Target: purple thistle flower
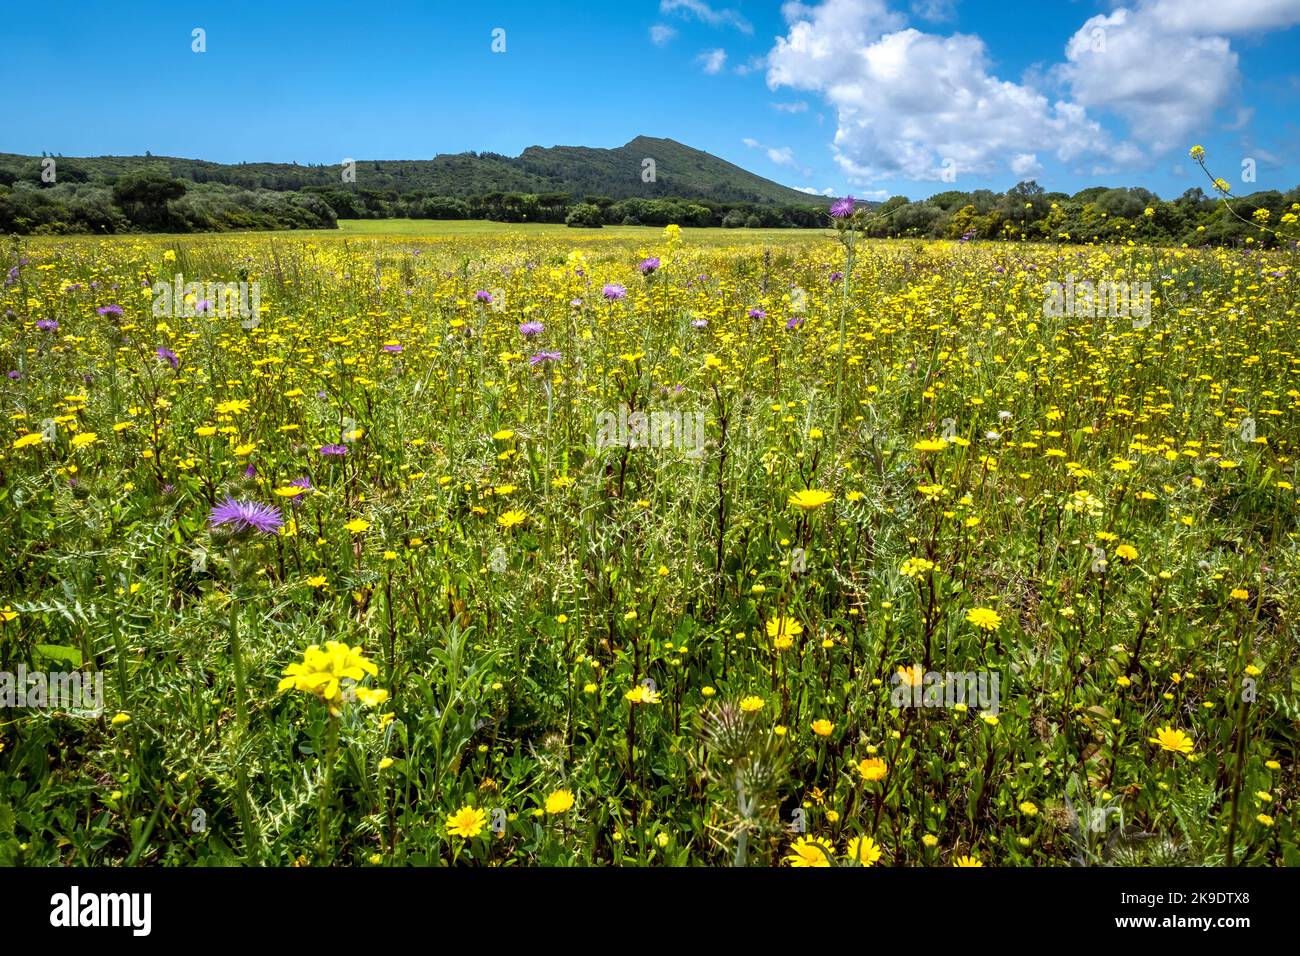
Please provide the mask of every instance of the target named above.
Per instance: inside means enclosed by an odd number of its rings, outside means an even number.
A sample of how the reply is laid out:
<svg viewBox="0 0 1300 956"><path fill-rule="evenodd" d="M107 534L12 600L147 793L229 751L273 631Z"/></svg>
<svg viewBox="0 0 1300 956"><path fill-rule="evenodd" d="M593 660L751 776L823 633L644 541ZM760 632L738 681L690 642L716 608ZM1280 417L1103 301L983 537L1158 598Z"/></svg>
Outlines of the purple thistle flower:
<svg viewBox="0 0 1300 956"><path fill-rule="evenodd" d="M548 362L559 362L562 358L562 353L554 351L542 351L530 357L529 361L532 366Z"/></svg>
<svg viewBox="0 0 1300 956"><path fill-rule="evenodd" d="M703 329L708 327L708 319L699 318L692 320L691 325L697 329Z"/></svg>
<svg viewBox="0 0 1300 956"><path fill-rule="evenodd" d="M55 331L59 328L59 324L56 320L48 319L42 319L37 321L36 326L37 329L43 331Z"/></svg>
<svg viewBox="0 0 1300 956"><path fill-rule="evenodd" d="M403 351L403 347L399 344L386 344L381 348L384 352L392 354L400 353Z"/></svg>
<svg viewBox="0 0 1300 956"><path fill-rule="evenodd" d="M620 284L609 283L604 285L603 290L603 294L606 300L613 301L618 301L624 299L627 293L626 288Z"/></svg>
<svg viewBox="0 0 1300 956"><path fill-rule="evenodd" d="M7 374L9 379L13 380L17 380L21 378L21 371L14 369L16 370L10 370Z"/></svg>
<svg viewBox="0 0 1300 956"><path fill-rule="evenodd" d="M786 330L793 330L801 326L804 321L802 317L794 316L788 320L785 326Z"/></svg>
<svg viewBox="0 0 1300 956"><path fill-rule="evenodd" d="M650 275L660 268L661 262L658 257L648 257L638 264L638 268L643 275Z"/></svg>
<svg viewBox="0 0 1300 956"><path fill-rule="evenodd" d="M832 218L841 219L851 216L855 210L855 199L850 195L844 198L837 200L831 205L829 214Z"/></svg>
<svg viewBox="0 0 1300 956"><path fill-rule="evenodd" d="M257 477L257 472L254 464L250 462L247 466L244 472L244 477L247 479L251 479Z"/></svg>
<svg viewBox="0 0 1300 956"><path fill-rule="evenodd" d="M844 275L843 272L836 271L829 274L829 281L833 284L838 282L843 279Z"/></svg>
<svg viewBox="0 0 1300 956"><path fill-rule="evenodd" d="M544 332L544 324L536 321L529 321L519 325L519 332L526 338L531 338Z"/></svg>
<svg viewBox="0 0 1300 956"><path fill-rule="evenodd" d="M227 496L224 501L212 508L209 520L214 527L229 526L234 532L255 531L264 534L275 533L284 524L280 512L272 506L256 502L247 502L239 501Z"/></svg>
<svg viewBox="0 0 1300 956"><path fill-rule="evenodd" d="M475 301L485 304L490 304L494 301L491 293L485 290L480 290L475 293Z"/></svg>
<svg viewBox="0 0 1300 956"><path fill-rule="evenodd" d="M761 320L766 318L766 312L760 308L750 308L747 313L748 317L752 319Z"/></svg>
<svg viewBox="0 0 1300 956"><path fill-rule="evenodd" d="M124 313L121 305L112 304L100 307L95 310L101 316L110 316L119 317Z"/></svg>
<svg viewBox="0 0 1300 956"><path fill-rule="evenodd" d="M343 457L347 455L348 451L347 447L342 444L327 444L320 447L319 452L322 457Z"/></svg>
<svg viewBox="0 0 1300 956"><path fill-rule="evenodd" d="M583 305L583 300L580 298L576 298L570 301L571 308L580 309Z"/></svg>
<svg viewBox="0 0 1300 956"><path fill-rule="evenodd" d="M178 355L166 347L161 346L156 349L156 354L159 359L166 360L175 371L178 367L179 363Z"/></svg>

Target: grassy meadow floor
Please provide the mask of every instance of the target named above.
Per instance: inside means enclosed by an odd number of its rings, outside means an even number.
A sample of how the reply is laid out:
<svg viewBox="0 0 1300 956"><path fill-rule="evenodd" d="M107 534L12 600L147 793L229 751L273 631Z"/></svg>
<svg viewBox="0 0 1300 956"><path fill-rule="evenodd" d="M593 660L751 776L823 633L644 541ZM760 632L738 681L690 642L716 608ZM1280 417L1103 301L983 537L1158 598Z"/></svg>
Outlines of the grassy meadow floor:
<svg viewBox="0 0 1300 956"><path fill-rule="evenodd" d="M838 240L832 231L681 230L383 221L341 223L339 232L45 239L5 246L0 347L0 704L20 671L102 673L103 713L50 704L0 709L0 864L51 865L935 865L1201 864L1300 865L1295 809L1300 721L1296 461L1300 432L1300 289L1296 253ZM1151 319L1045 311L1045 282L1081 280L1151 283ZM161 292L180 273L183 283L248 282L261 308L242 315L201 287L175 300Z"/></svg>

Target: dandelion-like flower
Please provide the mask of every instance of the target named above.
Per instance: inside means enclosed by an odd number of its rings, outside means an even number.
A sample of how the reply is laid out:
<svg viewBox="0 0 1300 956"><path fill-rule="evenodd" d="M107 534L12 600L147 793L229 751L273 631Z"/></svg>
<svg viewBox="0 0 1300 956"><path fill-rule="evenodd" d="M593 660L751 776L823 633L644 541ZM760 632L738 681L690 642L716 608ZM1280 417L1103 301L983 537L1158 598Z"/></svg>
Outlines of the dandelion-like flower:
<svg viewBox="0 0 1300 956"><path fill-rule="evenodd" d="M1165 751L1190 755L1195 748L1192 739L1184 731L1173 729L1170 725L1157 730L1155 737L1149 738L1149 742L1158 746Z"/></svg>
<svg viewBox="0 0 1300 956"><path fill-rule="evenodd" d="M968 610L965 616L966 621L987 632L995 631L1001 623L1001 617L995 610L981 607L976 607Z"/></svg>
<svg viewBox="0 0 1300 956"><path fill-rule="evenodd" d="M448 816L446 823L447 830L450 835L468 839L475 837L484 829L487 820L486 813L481 809L470 806L465 806Z"/></svg>
<svg viewBox="0 0 1300 956"><path fill-rule="evenodd" d="M818 837L806 837L796 840L791 846L789 852L785 858L785 862L791 867L799 868L831 867L830 855L833 851L833 846L828 840Z"/></svg>

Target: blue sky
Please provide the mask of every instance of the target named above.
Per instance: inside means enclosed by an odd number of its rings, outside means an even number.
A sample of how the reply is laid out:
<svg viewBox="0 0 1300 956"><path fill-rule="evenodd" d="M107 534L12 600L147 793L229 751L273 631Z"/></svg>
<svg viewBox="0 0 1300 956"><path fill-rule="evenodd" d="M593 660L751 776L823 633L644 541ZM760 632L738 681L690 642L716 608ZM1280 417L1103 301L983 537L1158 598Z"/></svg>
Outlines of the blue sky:
<svg viewBox="0 0 1300 956"><path fill-rule="evenodd" d="M1089 185L1144 185L1169 198L1206 181L1185 155L1191 143L1205 144L1216 173L1240 184L1246 160L1253 160L1257 180L1236 191L1300 185L1300 0L1038 0L826 0L787 4L749 0L559 0L463 4L444 2L139 2L128 5L90 0L63 11L50 4L9 4L0 38L0 83L11 92L0 137L0 151L84 155L153 153L215 160L337 163L343 159L414 158L473 149L516 154L529 145L617 146L640 134L673 138L796 188L876 198L900 193L915 198L947 189L1006 188L1024 177L1069 193ZM206 53L192 52L195 28L205 30ZM505 52L493 52L493 30L504 30Z"/></svg>

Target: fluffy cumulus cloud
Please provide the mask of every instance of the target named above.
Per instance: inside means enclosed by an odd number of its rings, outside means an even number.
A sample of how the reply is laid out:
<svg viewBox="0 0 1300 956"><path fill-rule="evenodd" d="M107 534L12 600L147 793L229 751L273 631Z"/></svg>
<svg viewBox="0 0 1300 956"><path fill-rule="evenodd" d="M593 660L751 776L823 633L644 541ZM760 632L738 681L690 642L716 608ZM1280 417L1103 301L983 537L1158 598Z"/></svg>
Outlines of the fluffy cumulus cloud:
<svg viewBox="0 0 1300 956"><path fill-rule="evenodd" d="M1300 0L1143 0L1134 7L1119 7L1109 14L1090 17L1066 44L1066 62L1057 69L1077 102L1089 110L1112 112L1126 120L1133 140L1145 153L1157 155L1183 145L1188 136L1206 127L1215 111L1226 104L1239 83L1238 56L1231 46L1230 36L1289 27L1300 22Z"/></svg>
<svg viewBox="0 0 1300 956"><path fill-rule="evenodd" d="M1046 157L1081 166L1132 166L1181 145L1190 131L1206 126L1215 110L1226 103L1239 78L1230 36L1300 24L1300 0L1143 0L1088 19L1066 43L1062 61L1039 76L1063 92L1049 97L1035 80L1015 82L995 76L985 44L977 35L927 33L908 26L905 17L882 0L826 0L816 6L792 1L782 8L789 28L768 55L767 83L771 90L786 88L819 94L836 112L835 159L850 181L860 184L888 178L941 180L947 172L986 174L1005 171L1024 177L1041 174ZM1098 119L1111 115L1126 121L1129 136L1119 139L1107 133Z"/></svg>
<svg viewBox="0 0 1300 956"><path fill-rule="evenodd" d="M834 141L835 159L850 180L857 183L898 176L921 180L941 180L947 171L988 174L1005 168L1009 158L1049 151L1065 161L1105 146L1103 130L1073 103L1054 102L1032 88L999 79L990 73L987 50L979 37L961 34L939 36L904 27L880 0L829 0L815 9L792 3L784 8L791 27L769 55L768 87L786 87L819 92L837 111L838 127Z"/></svg>

